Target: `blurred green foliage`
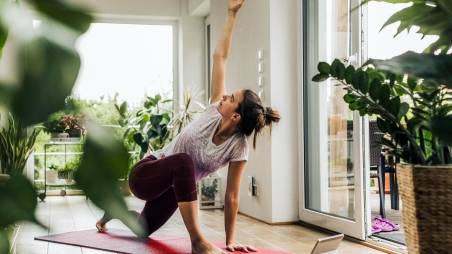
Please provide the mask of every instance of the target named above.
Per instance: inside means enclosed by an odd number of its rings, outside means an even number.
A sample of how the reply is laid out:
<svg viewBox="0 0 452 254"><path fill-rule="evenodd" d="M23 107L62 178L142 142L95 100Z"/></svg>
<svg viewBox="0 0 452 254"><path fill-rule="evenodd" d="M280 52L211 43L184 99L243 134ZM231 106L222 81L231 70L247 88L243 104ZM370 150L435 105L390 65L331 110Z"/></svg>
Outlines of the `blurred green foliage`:
<svg viewBox="0 0 452 254"><path fill-rule="evenodd" d="M6 59L2 56L1 60L6 62L8 77L0 77L0 109L8 111L26 127L43 122L52 114L65 108L66 99L71 93L80 68L80 57L75 48L76 41L87 30L94 19L87 10L60 0L25 0L21 2L0 0L0 52L10 49L10 58ZM77 184L95 204L121 220L136 233L141 235L142 231L135 218L131 217L120 193L117 181L118 174L128 167L129 155L122 142L115 139L113 134L95 124L87 124L88 134L80 167L76 175ZM8 253L8 240L5 232L6 228L22 221L29 221L41 225L34 216L37 203L36 193L30 181L21 174L13 173L5 185L0 186L0 253ZM34 20L40 21L37 26Z"/></svg>

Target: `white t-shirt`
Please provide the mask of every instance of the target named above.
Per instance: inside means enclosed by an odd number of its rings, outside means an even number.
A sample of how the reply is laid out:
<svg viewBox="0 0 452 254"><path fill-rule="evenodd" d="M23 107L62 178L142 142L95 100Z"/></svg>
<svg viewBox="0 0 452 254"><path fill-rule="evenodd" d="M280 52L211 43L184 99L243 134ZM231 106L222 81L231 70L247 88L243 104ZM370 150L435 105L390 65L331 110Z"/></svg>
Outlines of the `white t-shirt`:
<svg viewBox="0 0 452 254"><path fill-rule="evenodd" d="M224 166L228 163L234 161L247 161L249 151L247 139L245 135L238 133L235 134L219 145L215 145L212 140L214 133L221 121L221 115L218 111L218 102L208 106L206 110L194 120L190 123L167 145L162 149L151 154L160 159L162 155L167 156L178 153L187 153L193 159L195 170L195 177L197 181Z"/></svg>

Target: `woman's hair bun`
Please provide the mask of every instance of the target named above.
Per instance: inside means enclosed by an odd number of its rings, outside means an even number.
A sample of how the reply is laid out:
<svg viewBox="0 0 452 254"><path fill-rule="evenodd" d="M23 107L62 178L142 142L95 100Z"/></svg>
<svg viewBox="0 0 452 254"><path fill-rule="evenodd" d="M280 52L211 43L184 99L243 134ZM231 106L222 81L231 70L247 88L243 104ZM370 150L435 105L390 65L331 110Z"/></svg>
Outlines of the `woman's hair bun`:
<svg viewBox="0 0 452 254"><path fill-rule="evenodd" d="M278 111L274 110L270 107L265 107L264 113L265 119L265 125L270 125L274 122L279 122L280 120L280 115Z"/></svg>

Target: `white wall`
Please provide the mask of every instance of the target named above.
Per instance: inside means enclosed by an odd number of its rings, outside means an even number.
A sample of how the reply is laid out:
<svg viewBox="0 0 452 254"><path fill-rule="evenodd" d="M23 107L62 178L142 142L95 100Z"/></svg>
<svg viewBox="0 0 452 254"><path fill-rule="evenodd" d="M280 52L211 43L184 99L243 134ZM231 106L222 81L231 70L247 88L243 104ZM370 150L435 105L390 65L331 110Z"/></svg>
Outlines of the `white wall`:
<svg viewBox="0 0 452 254"><path fill-rule="evenodd" d="M298 42L297 44L298 34L297 3L302 1L290 0L281 1L279 0L270 0L270 19L271 77L270 85L271 106L279 110L282 116L282 120L274 130L271 137L272 177L272 186L273 204L272 217L274 222L287 221L295 221L298 217L298 174L299 170L298 163L298 109L297 98L298 80L297 76L298 66L297 62Z"/></svg>
<svg viewBox="0 0 452 254"><path fill-rule="evenodd" d="M231 54L227 66L226 84L228 92L245 88L257 91L257 52L260 48L264 51L265 61L269 62L269 36L268 25L269 21L268 12L268 0L248 0L239 14L233 37ZM259 219L270 222L272 221L271 213L272 209L271 170L270 155L271 154L270 139L268 135L263 135L258 139L256 151L250 147L250 153L249 160L246 167L245 176L241 185L240 208L240 212L244 213ZM213 51L221 33L226 19L227 11L227 1L219 0L211 0L211 6L210 19L212 31L212 51ZM247 194L247 176L255 176L259 187L259 196L250 198ZM269 76L268 71L265 74L267 81ZM250 146L252 146L252 138L249 139ZM263 103L269 104L269 100ZM269 87L265 88L270 91Z"/></svg>
<svg viewBox="0 0 452 254"><path fill-rule="evenodd" d="M298 221L298 180L297 92L297 37L296 0L248 0L239 14L233 38L231 55L227 67L226 83L228 91L246 88L258 91L257 78L258 51L263 49L264 61L264 105L273 107L281 112L282 121L273 128L272 135L267 131L258 138L256 151L251 149L250 157L242 184L241 193L240 212L270 223ZM212 0L210 18L212 30L212 48L213 50L221 32L226 18L227 1L217 0ZM255 197L248 197L247 192L247 176L256 176L259 196ZM250 147L253 139L250 138Z"/></svg>
<svg viewBox="0 0 452 254"><path fill-rule="evenodd" d="M126 1L122 0L70 0L73 2L90 8L95 16L110 19L119 19L136 20L142 22L145 20L167 21L176 22L179 29L178 40L180 44L178 50L179 64L176 71L179 76L179 89L182 93L186 89L193 91L201 91L205 90L205 57L204 50L205 46L204 35L204 17L199 17L189 16L188 5L188 0L130 0ZM175 95L181 102L182 94L176 91ZM200 100L203 101L204 97L200 96Z"/></svg>

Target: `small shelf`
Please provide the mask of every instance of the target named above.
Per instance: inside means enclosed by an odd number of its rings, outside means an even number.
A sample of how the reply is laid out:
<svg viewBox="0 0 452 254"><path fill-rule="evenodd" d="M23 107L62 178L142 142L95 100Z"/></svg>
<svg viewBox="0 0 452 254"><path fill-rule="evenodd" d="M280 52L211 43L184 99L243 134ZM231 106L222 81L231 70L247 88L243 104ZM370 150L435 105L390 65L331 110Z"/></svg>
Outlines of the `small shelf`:
<svg viewBox="0 0 452 254"><path fill-rule="evenodd" d="M44 145L44 152L34 154L37 156L44 156L43 167L38 169L43 173L43 179L35 179L35 185L40 185L44 190L38 195L43 202L47 195L48 188L60 188L60 195L64 196L69 187L75 186L72 173L66 174L59 174L56 170L52 169L49 160L59 160L53 165L59 166L64 165L65 168L70 158L75 158L80 157L83 153L81 150L83 144L81 138L67 138L63 139L53 139ZM73 151L73 147L78 147L76 151ZM55 159L55 157L61 157L64 159ZM56 147L58 148L51 148Z"/></svg>

